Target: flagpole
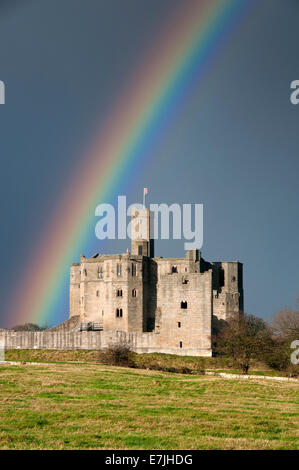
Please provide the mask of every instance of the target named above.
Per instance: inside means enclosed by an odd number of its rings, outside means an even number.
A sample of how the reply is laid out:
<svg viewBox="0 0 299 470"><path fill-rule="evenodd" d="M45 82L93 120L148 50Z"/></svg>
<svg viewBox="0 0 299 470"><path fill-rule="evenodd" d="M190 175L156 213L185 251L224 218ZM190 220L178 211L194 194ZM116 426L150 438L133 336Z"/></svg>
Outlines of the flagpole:
<svg viewBox="0 0 299 470"><path fill-rule="evenodd" d="M145 197L148 193L148 188L146 187L147 188L143 188L143 207L145 210Z"/></svg>

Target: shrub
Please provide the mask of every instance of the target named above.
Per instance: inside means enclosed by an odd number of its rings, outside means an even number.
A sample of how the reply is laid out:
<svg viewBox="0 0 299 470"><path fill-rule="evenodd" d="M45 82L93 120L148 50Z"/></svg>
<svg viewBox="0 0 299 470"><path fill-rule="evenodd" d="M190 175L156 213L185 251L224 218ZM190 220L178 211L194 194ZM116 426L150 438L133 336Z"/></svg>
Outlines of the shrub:
<svg viewBox="0 0 299 470"><path fill-rule="evenodd" d="M118 343L109 345L108 348L99 352L99 358L101 362L107 365L110 365L126 367L135 367L134 354L131 349L127 342L120 342Z"/></svg>
<svg viewBox="0 0 299 470"><path fill-rule="evenodd" d="M189 362L184 359L186 358L179 358L163 355L157 355L153 354L149 355L145 354L139 355L132 351L128 343L124 342L109 345L107 349L99 351L98 356L100 362L108 365L119 366L150 370L173 373L187 374L204 375L205 373L205 363L203 358L198 358L197 362Z"/></svg>
<svg viewBox="0 0 299 470"><path fill-rule="evenodd" d="M17 325L12 328L13 331L43 331L47 329L49 327L45 326L40 326L36 324L32 323L26 323L22 325Z"/></svg>
<svg viewBox="0 0 299 470"><path fill-rule="evenodd" d="M178 373L185 374L191 374L192 372L192 371L189 367L183 366L181 367L179 367L177 371Z"/></svg>
<svg viewBox="0 0 299 470"><path fill-rule="evenodd" d="M295 377L299 375L299 365L291 364L291 354L293 350L290 347L291 343L291 339L285 338L275 338L272 342L272 347L270 351L265 355L264 360L267 365L272 368L276 370L285 372L287 376L291 377Z"/></svg>
<svg viewBox="0 0 299 470"><path fill-rule="evenodd" d="M205 362L203 358L199 359L198 361L197 363L196 361L194 373L198 375L204 375L205 373Z"/></svg>

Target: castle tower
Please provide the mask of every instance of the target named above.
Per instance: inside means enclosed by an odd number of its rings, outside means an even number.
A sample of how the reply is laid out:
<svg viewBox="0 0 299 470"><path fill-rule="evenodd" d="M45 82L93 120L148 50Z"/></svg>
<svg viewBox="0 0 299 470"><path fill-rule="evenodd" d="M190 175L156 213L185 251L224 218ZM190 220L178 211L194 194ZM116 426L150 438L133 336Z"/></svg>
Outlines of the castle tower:
<svg viewBox="0 0 299 470"><path fill-rule="evenodd" d="M137 256L141 256L154 257L154 240L150 238L153 230L153 219L152 214L149 209L144 208L140 209L133 207L131 214L131 251L132 255Z"/></svg>

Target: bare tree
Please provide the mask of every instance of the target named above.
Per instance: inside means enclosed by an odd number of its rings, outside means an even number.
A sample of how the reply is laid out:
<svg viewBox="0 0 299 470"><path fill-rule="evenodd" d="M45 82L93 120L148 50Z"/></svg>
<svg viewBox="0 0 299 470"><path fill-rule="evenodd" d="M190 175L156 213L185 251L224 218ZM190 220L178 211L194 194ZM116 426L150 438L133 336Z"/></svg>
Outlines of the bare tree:
<svg viewBox="0 0 299 470"><path fill-rule="evenodd" d="M270 330L265 322L261 319L252 315L243 314L240 316L234 316L229 319L224 327L220 331L217 336L215 349L217 354L232 357L236 365L242 370L244 374L247 374L253 358L260 358L263 352L270 347L271 335Z"/></svg>
<svg viewBox="0 0 299 470"><path fill-rule="evenodd" d="M285 310L278 312L273 319L271 327L273 332L272 339L272 347L268 354L265 355L265 362L271 367L280 371L284 371L291 376L298 376L299 372L299 365L292 364L291 359L291 343L295 340L299 340L299 311L295 311L290 309L285 309Z"/></svg>
<svg viewBox="0 0 299 470"><path fill-rule="evenodd" d="M286 309L277 313L274 317L272 322L272 326L274 334L282 338L299 339L299 311L295 311L290 309Z"/></svg>

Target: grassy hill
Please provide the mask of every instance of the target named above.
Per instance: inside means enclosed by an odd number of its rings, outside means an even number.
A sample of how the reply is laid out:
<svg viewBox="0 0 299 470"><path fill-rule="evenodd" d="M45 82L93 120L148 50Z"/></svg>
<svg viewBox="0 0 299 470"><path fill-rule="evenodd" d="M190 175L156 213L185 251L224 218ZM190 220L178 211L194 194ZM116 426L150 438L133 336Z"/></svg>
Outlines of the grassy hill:
<svg viewBox="0 0 299 470"><path fill-rule="evenodd" d="M232 373L242 373L242 371L236 369L232 359L223 357L204 357L182 356L158 353L146 354L140 354L132 353L136 368L144 368L168 371L170 370L177 372L187 371L197 373L201 370L205 370L226 371ZM7 361L40 362L70 362L93 363L101 363L102 359L98 351L94 350L9 350L4 354ZM285 376L286 373L271 369L264 364L254 360L250 369L250 374L254 374L276 376Z"/></svg>
<svg viewBox="0 0 299 470"><path fill-rule="evenodd" d="M6 365L0 366L0 449L297 449L298 441L298 387L297 383L267 381L257 378L249 381L223 379L218 377L187 375L153 371L141 369L131 369L78 363L77 364L24 365L18 366Z"/></svg>

